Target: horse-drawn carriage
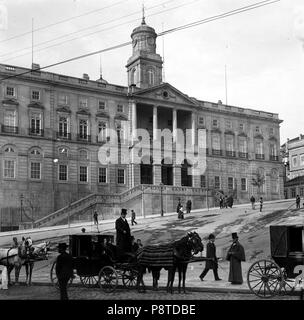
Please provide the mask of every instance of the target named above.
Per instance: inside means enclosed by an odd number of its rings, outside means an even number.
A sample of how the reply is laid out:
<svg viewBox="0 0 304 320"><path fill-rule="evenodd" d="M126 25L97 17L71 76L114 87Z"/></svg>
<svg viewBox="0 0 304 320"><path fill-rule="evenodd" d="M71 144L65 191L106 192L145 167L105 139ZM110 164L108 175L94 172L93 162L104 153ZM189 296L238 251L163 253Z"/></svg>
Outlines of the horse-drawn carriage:
<svg viewBox="0 0 304 320"><path fill-rule="evenodd" d="M143 275L147 267L152 272L153 278L153 285L156 289L160 269L165 267L168 271L168 287L172 293L175 270L178 269L179 273L179 290L181 283L181 272L183 276L183 287L185 291L185 275L187 266L193 254L203 250L203 245L199 236L196 232L189 232L186 236L179 240L167 244L146 246L138 250L136 254L126 253L125 256L119 256L103 249L107 240L113 240L113 235L102 235L98 233L86 233L69 236L69 253L73 256L76 275L80 277L80 282L86 287L99 287L106 292L113 292L118 286L120 279L125 288L140 287L144 288ZM52 266L50 274L51 281L58 289L58 283L55 270L56 266L56 260ZM73 279L71 279L70 284L72 283Z"/></svg>
<svg viewBox="0 0 304 320"><path fill-rule="evenodd" d="M304 225L276 225L274 226L270 226L270 236L271 254L272 260L268 259L265 259L254 262L248 270L247 279L248 286L253 293L260 297L267 298L283 293L288 294L294 291L296 286L296 278L299 273L294 267L304 265Z"/></svg>
<svg viewBox="0 0 304 320"><path fill-rule="evenodd" d="M69 235L69 252L72 256L74 261L74 274L78 276L82 285L88 288L95 287L99 287L107 292L115 291L121 279L124 287L131 287L136 284L137 276L136 263L133 263L130 255L122 261L118 261L114 250L106 248L106 244L113 241L114 235L94 233L81 233L83 234ZM56 266L56 260L52 266L50 274L51 282L58 288L58 283L55 270ZM70 284L72 283L73 279L71 279Z"/></svg>

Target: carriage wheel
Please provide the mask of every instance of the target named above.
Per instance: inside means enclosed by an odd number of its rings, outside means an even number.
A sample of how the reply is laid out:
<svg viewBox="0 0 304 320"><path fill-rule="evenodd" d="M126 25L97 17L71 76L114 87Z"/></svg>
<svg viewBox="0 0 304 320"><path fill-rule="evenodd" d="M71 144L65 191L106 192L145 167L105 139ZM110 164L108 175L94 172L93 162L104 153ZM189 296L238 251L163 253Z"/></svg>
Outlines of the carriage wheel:
<svg viewBox="0 0 304 320"><path fill-rule="evenodd" d="M51 268L50 273L50 278L52 283L55 287L55 288L59 290L59 286L57 277L56 272L56 262L55 260ZM73 281L73 278L71 278L68 283L67 286L71 285Z"/></svg>
<svg viewBox="0 0 304 320"><path fill-rule="evenodd" d="M283 277L280 267L274 262L270 260L259 260L251 265L248 271L247 276L247 280L248 286L253 293L258 296L264 298L269 298L279 293L281 289Z"/></svg>
<svg viewBox="0 0 304 320"><path fill-rule="evenodd" d="M130 269L131 270L125 270L122 275L122 280L123 284L126 288L135 287L137 284L138 272L139 271Z"/></svg>
<svg viewBox="0 0 304 320"><path fill-rule="evenodd" d="M295 283L296 283L295 279L288 278L287 275L286 270L284 269L282 270L283 278L280 294L281 293L283 295L287 295L292 294L295 289Z"/></svg>
<svg viewBox="0 0 304 320"><path fill-rule="evenodd" d="M80 276L80 280L83 285L87 288L89 288L96 287L98 283L98 276Z"/></svg>
<svg viewBox="0 0 304 320"><path fill-rule="evenodd" d="M114 292L118 284L118 275L116 271L113 267L109 266L105 266L100 270L98 280L99 286L106 292Z"/></svg>

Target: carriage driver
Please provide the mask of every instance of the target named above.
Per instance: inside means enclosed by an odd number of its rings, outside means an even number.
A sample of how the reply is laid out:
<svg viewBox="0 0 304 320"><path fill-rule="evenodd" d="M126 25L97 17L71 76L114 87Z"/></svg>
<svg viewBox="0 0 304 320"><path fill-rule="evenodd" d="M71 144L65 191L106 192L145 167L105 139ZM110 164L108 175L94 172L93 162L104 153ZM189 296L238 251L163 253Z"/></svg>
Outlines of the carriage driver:
<svg viewBox="0 0 304 320"><path fill-rule="evenodd" d="M126 253L131 252L131 237L130 228L128 222L126 218L127 213L127 209L121 209L121 216L116 220L115 225L116 231L116 235L117 253L118 257L123 257Z"/></svg>

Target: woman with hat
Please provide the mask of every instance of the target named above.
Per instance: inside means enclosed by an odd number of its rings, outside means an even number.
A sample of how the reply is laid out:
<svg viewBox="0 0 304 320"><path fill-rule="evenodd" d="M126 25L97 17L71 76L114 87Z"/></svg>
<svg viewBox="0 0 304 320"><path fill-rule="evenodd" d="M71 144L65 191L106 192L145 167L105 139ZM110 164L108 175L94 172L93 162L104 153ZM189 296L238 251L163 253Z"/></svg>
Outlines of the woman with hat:
<svg viewBox="0 0 304 320"><path fill-rule="evenodd" d="M56 263L56 277L57 275L60 291L60 296L61 300L68 300L67 289L67 285L69 281L73 276L73 259L71 255L66 252L67 247L67 243L59 243L58 248L58 252L60 253L57 258Z"/></svg>
<svg viewBox="0 0 304 320"><path fill-rule="evenodd" d="M227 254L226 259L230 261L229 279L227 280L233 284L242 284L243 282L241 263L241 261L245 261L245 252L243 247L239 242L237 233L235 232L236 233L232 233L232 239L233 241L231 246Z"/></svg>
<svg viewBox="0 0 304 320"><path fill-rule="evenodd" d="M203 279L206 275L210 269L212 269L214 274L215 281L217 281L221 280L218 275L218 260L216 256L216 247L214 243L215 242L215 238L214 234L210 234L208 238L209 240L208 244L207 242L206 256L207 260L206 261L205 268L201 274L200 277L201 281L203 281Z"/></svg>

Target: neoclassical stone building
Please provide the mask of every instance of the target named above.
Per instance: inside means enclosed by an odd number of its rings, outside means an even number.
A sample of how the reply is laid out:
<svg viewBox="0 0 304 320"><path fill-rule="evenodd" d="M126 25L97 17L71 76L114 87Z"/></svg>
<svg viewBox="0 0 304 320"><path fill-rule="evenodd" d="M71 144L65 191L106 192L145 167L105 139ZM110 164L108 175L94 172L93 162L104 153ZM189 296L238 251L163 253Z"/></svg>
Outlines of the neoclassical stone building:
<svg viewBox="0 0 304 320"><path fill-rule="evenodd" d="M233 195L237 202L247 202L252 193L257 195L257 186L252 185L252 180L258 173L264 177L264 182L258 189L265 200L283 198L283 168L279 157L280 135L280 121L278 114L200 100L188 96L168 83L162 81L162 58L156 51L156 31L142 20L142 24L132 31L132 54L127 63L128 86L124 87L109 83L103 79L92 80L85 74L80 78L4 64L0 65L1 86L0 131L0 190L1 224L18 224L21 219L37 219L76 201L94 194L103 196L100 206L108 204L106 211L110 211L110 199L116 199L115 206L124 205L151 213L158 213L161 204L168 211L175 210L177 198L191 199L195 208L215 205L217 191ZM195 163L185 155L183 161L177 161L186 153L177 147L185 144L179 140L178 132L187 132L188 145L195 155L203 156L207 169L199 174L194 174ZM117 161L100 163L98 153L101 149L109 153L117 147ZM172 151L167 152L169 142L160 138L163 129L171 133ZM145 129L149 134L149 140L135 134L135 129ZM132 192L142 184L142 192L147 189L145 196ZM205 140L199 140L198 131L206 133ZM160 199L160 192L166 193L166 199ZM152 147L155 141L159 142L158 149Z"/></svg>

